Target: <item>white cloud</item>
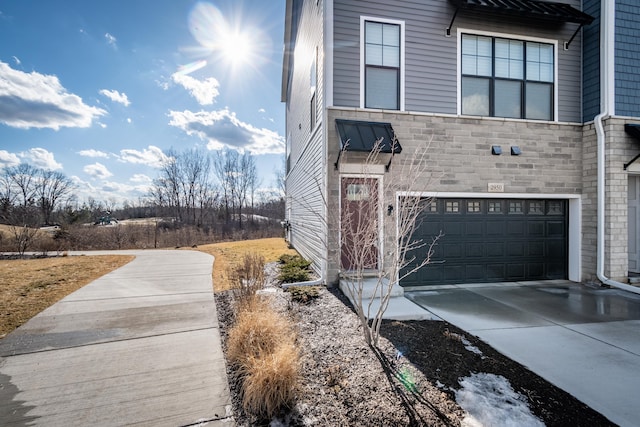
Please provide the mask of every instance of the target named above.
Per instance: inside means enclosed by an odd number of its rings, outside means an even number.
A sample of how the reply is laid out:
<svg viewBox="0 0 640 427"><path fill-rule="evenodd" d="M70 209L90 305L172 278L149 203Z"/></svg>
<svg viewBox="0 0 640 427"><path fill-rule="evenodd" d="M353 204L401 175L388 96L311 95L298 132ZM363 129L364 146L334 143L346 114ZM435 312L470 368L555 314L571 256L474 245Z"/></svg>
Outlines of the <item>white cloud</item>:
<svg viewBox="0 0 640 427"><path fill-rule="evenodd" d="M19 156L24 159L25 159L31 164L35 166L43 169L52 170L57 170L62 169L63 166L54 159L54 154L50 152L43 148L33 148L28 151L20 153Z"/></svg>
<svg viewBox="0 0 640 427"><path fill-rule="evenodd" d="M124 93L120 93L116 90L111 90L103 89L99 91L99 93L107 97L113 101L113 102L117 102L122 104L128 107L131 103L128 99L127 95Z"/></svg>
<svg viewBox="0 0 640 427"><path fill-rule="evenodd" d="M139 183L144 184L149 184L154 180L148 176L144 174L134 174L130 179L131 182Z"/></svg>
<svg viewBox="0 0 640 427"><path fill-rule="evenodd" d="M132 123L132 119L130 118L128 118L126 119L127 123L131 124Z"/></svg>
<svg viewBox="0 0 640 427"><path fill-rule="evenodd" d="M21 65L21 61L18 57L14 56L12 56L13 59L17 66Z"/></svg>
<svg viewBox="0 0 640 427"><path fill-rule="evenodd" d="M82 150L78 152L78 154L85 157L100 158L106 158L110 157L108 153L93 149L90 149L86 150Z"/></svg>
<svg viewBox="0 0 640 427"><path fill-rule="evenodd" d="M5 150L0 150L0 169L7 167L18 166L16 165L20 164L20 160L18 156Z"/></svg>
<svg viewBox="0 0 640 427"><path fill-rule="evenodd" d="M184 111L170 111L168 115L171 119L169 124L179 128L189 135L194 135L207 142L207 147L212 150L228 147L241 151L247 150L255 154L280 154L284 152L285 144L285 139L276 132L262 128L257 128L250 124L240 121L235 114L226 109L210 112L202 111L198 112Z"/></svg>
<svg viewBox="0 0 640 427"><path fill-rule="evenodd" d="M179 84L189 91L191 95L195 98L200 105L210 105L214 103L216 98L219 94L218 88L220 83L215 78L211 77L205 80L201 81L182 73L173 73L172 79L175 83Z"/></svg>
<svg viewBox="0 0 640 427"><path fill-rule="evenodd" d="M257 111L260 113L264 113L267 111L263 108L261 108Z"/></svg>
<svg viewBox="0 0 640 427"><path fill-rule="evenodd" d="M114 47L115 48L117 48L117 40L114 36L107 32L104 36L108 44Z"/></svg>
<svg viewBox="0 0 640 427"><path fill-rule="evenodd" d="M83 167L83 171L90 176L95 179L105 179L110 177L114 175L102 164L98 162L93 164Z"/></svg>
<svg viewBox="0 0 640 427"><path fill-rule="evenodd" d="M91 126L93 119L106 114L104 110L84 104L81 98L74 94L69 94L55 75L45 75L35 72L27 73L13 69L6 63L0 61L0 123L19 128L49 128L57 130L61 127L81 127L85 128Z"/></svg>
<svg viewBox="0 0 640 427"><path fill-rule="evenodd" d="M167 161L168 157L164 154L160 148L151 145L142 151L131 149L121 149L119 158L121 161L126 163L141 164L157 168L161 167L163 163Z"/></svg>

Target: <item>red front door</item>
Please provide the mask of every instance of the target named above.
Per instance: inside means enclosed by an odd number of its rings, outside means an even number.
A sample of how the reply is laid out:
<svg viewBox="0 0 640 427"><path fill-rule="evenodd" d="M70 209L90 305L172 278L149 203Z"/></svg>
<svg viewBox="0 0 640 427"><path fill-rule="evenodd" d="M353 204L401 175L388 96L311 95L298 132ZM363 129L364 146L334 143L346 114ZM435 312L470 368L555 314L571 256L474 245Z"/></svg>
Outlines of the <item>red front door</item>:
<svg viewBox="0 0 640 427"><path fill-rule="evenodd" d="M378 247L379 243L378 194L378 180L374 178L342 178L341 187L341 266L343 271L356 270L378 270L379 251Z"/></svg>

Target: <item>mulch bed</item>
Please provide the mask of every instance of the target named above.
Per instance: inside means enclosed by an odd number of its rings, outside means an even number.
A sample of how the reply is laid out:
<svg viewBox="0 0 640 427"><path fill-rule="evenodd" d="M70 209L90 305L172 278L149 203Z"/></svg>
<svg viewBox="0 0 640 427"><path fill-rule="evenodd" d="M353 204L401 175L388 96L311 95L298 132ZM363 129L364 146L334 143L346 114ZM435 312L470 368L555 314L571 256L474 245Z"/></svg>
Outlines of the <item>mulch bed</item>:
<svg viewBox="0 0 640 427"><path fill-rule="evenodd" d="M376 353L366 345L358 319L345 296L336 288L322 288L318 297L304 304L292 301L289 293L279 290L273 293L274 303L291 316L297 326L302 357L302 384L295 407L285 411L276 420L257 420L242 409L240 381L232 367L227 365L234 416L238 426L270 425L287 426L461 426L466 414L455 401L455 391L461 388L458 380L473 373L489 373L503 376L509 381L514 390L526 397L532 413L549 426L607 426L614 425L600 414L474 337L445 322L435 321L385 321L381 330L380 352ZM221 333L225 350L227 333L233 322L233 295L229 291L215 294ZM482 354L467 350L469 343L479 349Z"/></svg>

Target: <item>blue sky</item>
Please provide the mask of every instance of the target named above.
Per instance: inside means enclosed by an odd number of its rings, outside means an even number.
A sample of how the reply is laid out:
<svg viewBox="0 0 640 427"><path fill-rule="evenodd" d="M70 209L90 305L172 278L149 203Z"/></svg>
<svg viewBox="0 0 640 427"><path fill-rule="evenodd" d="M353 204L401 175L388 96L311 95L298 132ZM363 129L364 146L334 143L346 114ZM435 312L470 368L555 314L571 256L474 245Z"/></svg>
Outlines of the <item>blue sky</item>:
<svg viewBox="0 0 640 427"><path fill-rule="evenodd" d="M98 1L76 0L3 0L0 4L0 168L22 162L61 172L76 181L80 200L89 196L104 201L136 201L146 193L151 180L158 175L158 166L170 148L179 151L196 147L206 150L217 150L227 147L254 153L264 188L274 187L274 171L281 166L284 149L284 105L279 101L285 0L231 0L202 2L183 0L120 0Z"/></svg>

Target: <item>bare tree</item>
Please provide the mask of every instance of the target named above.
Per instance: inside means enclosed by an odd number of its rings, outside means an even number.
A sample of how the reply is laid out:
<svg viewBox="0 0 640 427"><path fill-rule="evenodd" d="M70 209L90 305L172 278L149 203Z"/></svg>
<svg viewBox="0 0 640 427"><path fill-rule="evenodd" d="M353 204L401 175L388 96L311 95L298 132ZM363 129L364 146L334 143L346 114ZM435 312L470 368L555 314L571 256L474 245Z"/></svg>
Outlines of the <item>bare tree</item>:
<svg viewBox="0 0 640 427"><path fill-rule="evenodd" d="M371 186L351 186L353 194L343 196L340 219L341 251L341 278L351 300L355 302L355 309L363 328L364 337L368 345L378 348L380 329L383 318L393 294L394 287L398 286L401 280L430 263L434 247L442 234L435 235L430 242L414 238L414 233L421 221L422 216L433 200L411 190L419 187L415 184L420 182L423 189L430 175L427 153L429 144L416 150L410 158L403 160L396 170L391 170L391 177L385 180L382 192ZM379 194L392 195L395 199L395 209L396 215L394 244L389 245L384 254L378 254L380 226L377 207L382 205ZM372 166L380 163L382 140L378 140L362 165L362 176L370 175ZM366 274L373 270L377 270L373 280ZM398 143L394 139L392 149ZM394 228L388 225L387 230Z"/></svg>
<svg viewBox="0 0 640 427"><path fill-rule="evenodd" d="M289 200L306 209L307 214L315 215L325 229L332 230L332 224L338 224L340 253L340 278L348 297L353 303L363 329L364 340L375 350L379 344L380 326L394 292L400 281L430 263L434 248L442 234L434 235L430 241L414 238L414 233L421 222L421 218L432 201L414 190L427 188L433 177L442 173L433 171L428 158L430 141L408 155L406 150L399 159L391 165L382 189L361 187L357 185L351 187L352 195L343 194L341 208L337 209L327 199L317 178L315 183L329 217L323 217L305 197ZM361 164L359 172L361 183L368 183L368 177L376 175L376 167L382 164L382 140L378 140ZM396 220L392 224L390 217L386 217L385 234L392 234L384 254L378 253L380 245L380 219L377 208L389 202L388 197L392 197ZM331 237L321 238L321 243L327 251L336 244ZM391 141L394 152L397 141Z"/></svg>
<svg viewBox="0 0 640 427"><path fill-rule="evenodd" d="M53 213L60 203L70 196L75 187L72 181L62 173L50 170L40 169L37 179L35 192L41 212L44 224L51 224Z"/></svg>
<svg viewBox="0 0 640 427"><path fill-rule="evenodd" d="M216 152L213 159L214 167L214 172L217 178L222 191L222 201L224 205L225 218L227 225L235 212L235 205L237 189L236 184L236 178L238 167L238 152L229 149Z"/></svg>

